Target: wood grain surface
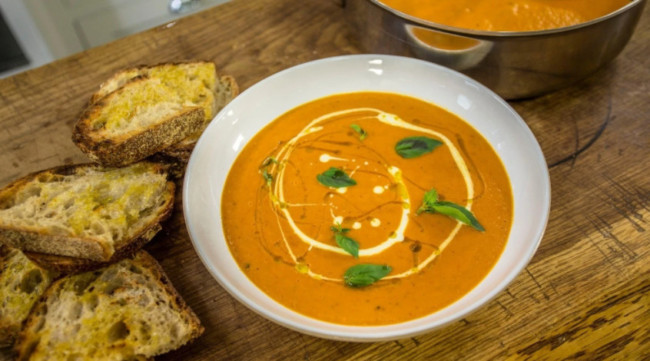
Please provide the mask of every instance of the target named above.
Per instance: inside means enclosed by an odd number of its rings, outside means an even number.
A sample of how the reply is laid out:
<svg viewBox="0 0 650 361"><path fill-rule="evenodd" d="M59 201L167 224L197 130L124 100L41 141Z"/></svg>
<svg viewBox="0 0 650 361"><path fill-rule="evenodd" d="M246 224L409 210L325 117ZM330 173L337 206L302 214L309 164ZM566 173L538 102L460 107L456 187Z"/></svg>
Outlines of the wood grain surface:
<svg viewBox="0 0 650 361"><path fill-rule="evenodd" d="M606 360L650 360L650 124L650 7L646 7L636 32L627 47L613 63L579 84L535 99L511 102L537 136L551 170L552 206L547 231L533 260L506 290L479 311L443 329L409 339L378 343L350 343L325 340L300 334L277 325L248 310L223 290L204 268L191 245L182 216L179 192L173 218L146 248L159 260L178 290L200 317L207 331L196 342L156 360ZM27 173L53 166L88 161L70 140L72 126L91 93L116 70L129 66L192 59L214 60L222 72L235 76L242 91L272 73L309 60L359 52L338 0L236 0L197 14L0 81L0 186ZM0 360L11 360L10 350L2 350Z"/></svg>

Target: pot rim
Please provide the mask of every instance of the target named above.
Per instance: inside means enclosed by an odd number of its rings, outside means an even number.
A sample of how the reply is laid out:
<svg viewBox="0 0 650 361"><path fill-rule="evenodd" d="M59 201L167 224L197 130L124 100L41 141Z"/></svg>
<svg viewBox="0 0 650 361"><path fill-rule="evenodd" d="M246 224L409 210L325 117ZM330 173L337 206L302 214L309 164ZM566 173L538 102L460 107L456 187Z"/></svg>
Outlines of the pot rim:
<svg viewBox="0 0 650 361"><path fill-rule="evenodd" d="M591 26L591 25L607 21L609 19L615 17L632 9L638 6L643 6L647 0L632 0L627 4L612 12L597 18L581 23L569 26L557 28L531 31L491 31L467 29L442 24L421 19L396 10L384 4L379 0L361 0L367 1L391 13L396 16L418 25L424 26L433 30L442 30L454 34L463 36L471 36L485 38L514 38L534 36L543 36L569 32Z"/></svg>

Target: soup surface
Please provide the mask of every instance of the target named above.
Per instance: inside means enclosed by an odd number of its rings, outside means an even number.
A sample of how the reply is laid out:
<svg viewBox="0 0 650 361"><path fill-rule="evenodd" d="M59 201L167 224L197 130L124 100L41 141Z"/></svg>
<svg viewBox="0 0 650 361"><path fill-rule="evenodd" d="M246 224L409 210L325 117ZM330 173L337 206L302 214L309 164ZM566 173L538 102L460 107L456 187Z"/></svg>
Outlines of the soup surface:
<svg viewBox="0 0 650 361"><path fill-rule="evenodd" d="M582 23L608 14L631 2L631 0L440 0L436 1L424 0L379 0L384 4L403 13L425 20L441 24L468 29L492 31L527 31L551 29Z"/></svg>
<svg viewBox="0 0 650 361"><path fill-rule="evenodd" d="M431 314L460 298L478 284L495 264L503 250L510 231L513 208L510 184L501 161L488 143L476 130L456 116L434 105L414 98L388 93L361 92L336 95L315 100L287 112L261 130L241 151L228 174L222 196L222 224L230 250L242 270L263 292L287 307L310 317L339 324L358 325L377 325L398 323Z"/></svg>

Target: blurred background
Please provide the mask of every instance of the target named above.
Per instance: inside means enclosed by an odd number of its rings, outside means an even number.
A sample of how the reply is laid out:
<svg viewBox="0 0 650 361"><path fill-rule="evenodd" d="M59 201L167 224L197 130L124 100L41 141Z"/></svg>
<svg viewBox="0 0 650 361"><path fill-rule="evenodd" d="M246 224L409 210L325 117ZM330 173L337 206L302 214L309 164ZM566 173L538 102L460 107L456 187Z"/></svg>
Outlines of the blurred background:
<svg viewBox="0 0 650 361"><path fill-rule="evenodd" d="M0 79L81 51L104 44L122 37L164 24L172 22L176 19L204 9L224 3L231 0L0 0Z"/></svg>

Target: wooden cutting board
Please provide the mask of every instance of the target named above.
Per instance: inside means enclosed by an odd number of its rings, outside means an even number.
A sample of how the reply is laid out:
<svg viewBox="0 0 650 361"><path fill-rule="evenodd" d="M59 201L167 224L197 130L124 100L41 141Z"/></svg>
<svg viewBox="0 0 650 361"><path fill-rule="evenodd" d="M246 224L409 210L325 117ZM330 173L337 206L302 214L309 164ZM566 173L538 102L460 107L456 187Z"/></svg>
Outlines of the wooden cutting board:
<svg viewBox="0 0 650 361"><path fill-rule="evenodd" d="M156 359L161 360L412 360L573 359L642 359L650 354L650 197L650 8L646 8L634 37L620 56L611 64L593 76L569 88L531 100L511 102L537 136L549 164L552 187L552 208L547 232L535 257L522 274L499 296L477 312L441 330L408 339L391 342L360 344L323 340L291 331L268 321L244 307L220 287L204 268L189 241L182 214L180 187L173 216L159 235L145 248L160 261L178 290L200 317L207 331L197 342ZM237 0L195 15L79 54L0 81L0 185L33 171L58 165L89 161L70 141L72 127L92 92L116 70L130 66L200 58L215 61L222 72L236 77L242 90L278 71L312 59L359 52L339 1L332 0ZM10 360L10 351L0 351L0 360Z"/></svg>

